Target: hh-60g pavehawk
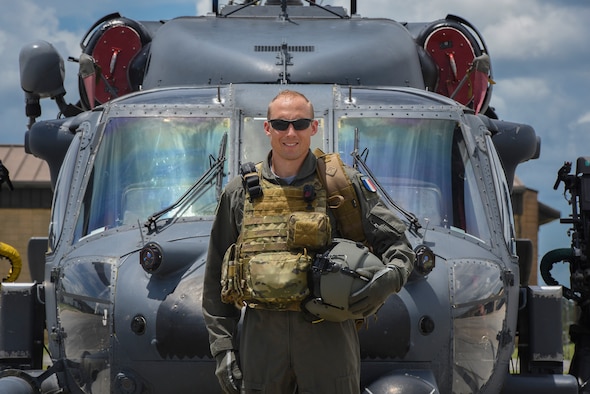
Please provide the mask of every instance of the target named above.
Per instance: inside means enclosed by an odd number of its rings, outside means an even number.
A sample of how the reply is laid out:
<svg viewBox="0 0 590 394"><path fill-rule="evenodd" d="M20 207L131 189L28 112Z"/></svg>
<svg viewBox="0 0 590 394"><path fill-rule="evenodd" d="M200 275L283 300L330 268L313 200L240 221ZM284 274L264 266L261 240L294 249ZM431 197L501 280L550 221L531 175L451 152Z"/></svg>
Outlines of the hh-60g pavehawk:
<svg viewBox="0 0 590 394"><path fill-rule="evenodd" d="M429 23L401 23L387 18L363 18L357 14L356 0L350 1L350 9L295 0L269 0L219 6L215 0L208 15L160 21L134 21L114 13L99 20L81 41L79 82L80 98L74 105L65 102L63 60L51 44L40 40L22 48L19 60L29 126L25 139L27 151L49 162L54 195L45 259L29 263L45 272L32 282L2 285L1 358L0 391L15 393L213 393L219 391L201 311L202 281L211 223L220 192L229 179L236 176L241 163L263 160L269 147L262 133L268 101L284 88L300 91L313 101L320 126L312 147L341 154L342 158L371 177L385 201L396 209L408 226L408 238L420 256L406 288L390 298L366 328L360 330L363 390L368 393L577 392L577 379L561 372L561 324L540 323L539 309L559 320L561 293L526 286L531 260L525 244L515 241L510 195L516 165L538 156L539 142L531 126L499 120L490 106L492 75L488 51L476 28L456 15ZM40 99L50 97L58 104L61 116L56 120L35 121L41 115ZM48 368L43 368L43 328L47 329ZM516 342L521 350L519 366L510 365Z"/></svg>

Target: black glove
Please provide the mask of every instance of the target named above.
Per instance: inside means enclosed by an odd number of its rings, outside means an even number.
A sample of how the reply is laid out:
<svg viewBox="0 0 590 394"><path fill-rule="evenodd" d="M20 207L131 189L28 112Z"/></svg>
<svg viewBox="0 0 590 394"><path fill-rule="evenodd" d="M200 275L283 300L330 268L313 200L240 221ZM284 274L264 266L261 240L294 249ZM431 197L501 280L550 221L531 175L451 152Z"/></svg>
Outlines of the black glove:
<svg viewBox="0 0 590 394"><path fill-rule="evenodd" d="M219 353L215 356L216 362L217 364L215 372L223 392L229 394L239 394L241 385L242 373L238 365L234 350L227 350L227 351Z"/></svg>
<svg viewBox="0 0 590 394"><path fill-rule="evenodd" d="M401 286L399 273L397 269L390 268L371 267L367 268L360 268L355 271L359 274L372 280L349 297L349 311L355 314L360 314L365 317L375 313L390 295L399 291Z"/></svg>

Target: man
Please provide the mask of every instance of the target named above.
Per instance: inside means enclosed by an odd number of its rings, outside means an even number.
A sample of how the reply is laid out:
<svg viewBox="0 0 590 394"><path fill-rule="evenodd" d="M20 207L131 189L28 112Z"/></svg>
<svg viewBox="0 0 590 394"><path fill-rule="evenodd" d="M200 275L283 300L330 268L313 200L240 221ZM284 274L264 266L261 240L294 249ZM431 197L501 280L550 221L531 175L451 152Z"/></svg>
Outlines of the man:
<svg viewBox="0 0 590 394"><path fill-rule="evenodd" d="M305 290L297 286L300 277L289 278L283 290L294 288L290 294L269 297L262 289L258 298L251 289L241 290L248 294L245 300L238 298L237 307L220 294L228 295L221 282L227 285L228 265L235 261L251 266L241 283L252 276L261 275L265 280L252 280L252 286L277 277L288 276L299 270L293 269L280 273L255 273L274 263L272 256L281 261L272 270L289 260L289 241L284 228L289 218L289 210L308 210L320 216L325 212L331 229L322 232L340 236L336 217L326 205L326 195L316 173L317 160L310 150L311 138L318 131L318 121L314 119L313 106L305 96L295 91L286 90L279 93L270 103L264 129L271 142L271 150L266 161L257 165L262 193L256 194L247 187L247 181L237 178L228 184L221 196L212 230L204 284L203 310L209 333L211 351L217 362L216 374L224 391L230 393L246 392L287 393L358 393L360 389L360 355L357 331L354 320L339 322L323 321L313 324L301 307L300 297ZM413 268L414 255L404 234L405 225L382 204L374 191L362 190L359 174L349 168L363 213L362 226L366 240L373 253L386 263L368 284L349 298L350 308L363 315L369 314L391 294L400 290ZM318 245L303 245L296 256L296 264L311 258ZM246 305L238 352L237 329L241 314L239 307ZM311 191L307 185L313 185L313 198L304 200L305 191ZM322 229L308 234L310 239L321 238ZM254 260L264 262L254 267ZM271 292L278 288L269 286Z"/></svg>

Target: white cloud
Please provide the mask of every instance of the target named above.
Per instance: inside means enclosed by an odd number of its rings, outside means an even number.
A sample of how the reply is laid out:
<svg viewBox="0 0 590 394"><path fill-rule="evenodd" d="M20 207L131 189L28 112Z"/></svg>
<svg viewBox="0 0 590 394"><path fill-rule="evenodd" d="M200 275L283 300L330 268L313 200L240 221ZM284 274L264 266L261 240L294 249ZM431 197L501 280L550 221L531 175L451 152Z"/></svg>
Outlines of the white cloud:
<svg viewBox="0 0 590 394"><path fill-rule="evenodd" d="M580 125L590 123L590 112L587 112L581 116L577 119L576 124Z"/></svg>
<svg viewBox="0 0 590 394"><path fill-rule="evenodd" d="M0 15L0 31L8 38L7 45L0 47L0 52L7 54L12 54L13 50L17 47L16 53L18 53L20 47L25 43L40 39L52 42L56 46L62 46L65 48L72 48L76 46L79 39L76 35L61 28L59 22L58 12L54 7L40 6L29 0L25 0L18 2L9 2L3 5L3 11Z"/></svg>
<svg viewBox="0 0 590 394"><path fill-rule="evenodd" d="M495 94L503 95L505 102L522 102L523 100L532 101L544 101L552 92L546 80L541 79L537 77L532 76L530 77L523 77L500 79L494 87Z"/></svg>
<svg viewBox="0 0 590 394"><path fill-rule="evenodd" d="M497 20L494 24L487 27L484 32L494 49L493 55L499 58L517 58L532 62L537 61L551 62L559 59L575 48L585 48L589 29L587 24L590 8L581 9L564 7L558 2L527 9L526 12L506 14L504 18Z"/></svg>
<svg viewBox="0 0 590 394"><path fill-rule="evenodd" d="M24 94L20 87L19 64L19 55L21 47L34 41L40 39L53 43L62 56L67 56L68 52L77 46L77 35L60 29L56 10L51 7L43 7L30 0L16 2L4 2L0 16L0 67L2 74L0 81L0 143L22 143L26 121L24 109ZM14 117L13 113L18 113L19 117Z"/></svg>

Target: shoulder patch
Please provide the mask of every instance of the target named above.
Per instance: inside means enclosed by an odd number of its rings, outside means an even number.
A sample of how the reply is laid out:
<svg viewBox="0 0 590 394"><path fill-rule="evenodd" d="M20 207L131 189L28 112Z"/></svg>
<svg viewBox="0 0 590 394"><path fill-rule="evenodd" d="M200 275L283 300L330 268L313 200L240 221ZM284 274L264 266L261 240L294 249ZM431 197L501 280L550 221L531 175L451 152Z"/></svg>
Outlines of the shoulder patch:
<svg viewBox="0 0 590 394"><path fill-rule="evenodd" d="M361 177L361 181L366 190L367 190L374 193L378 190L377 189L374 183L371 179L364 175L362 176Z"/></svg>

